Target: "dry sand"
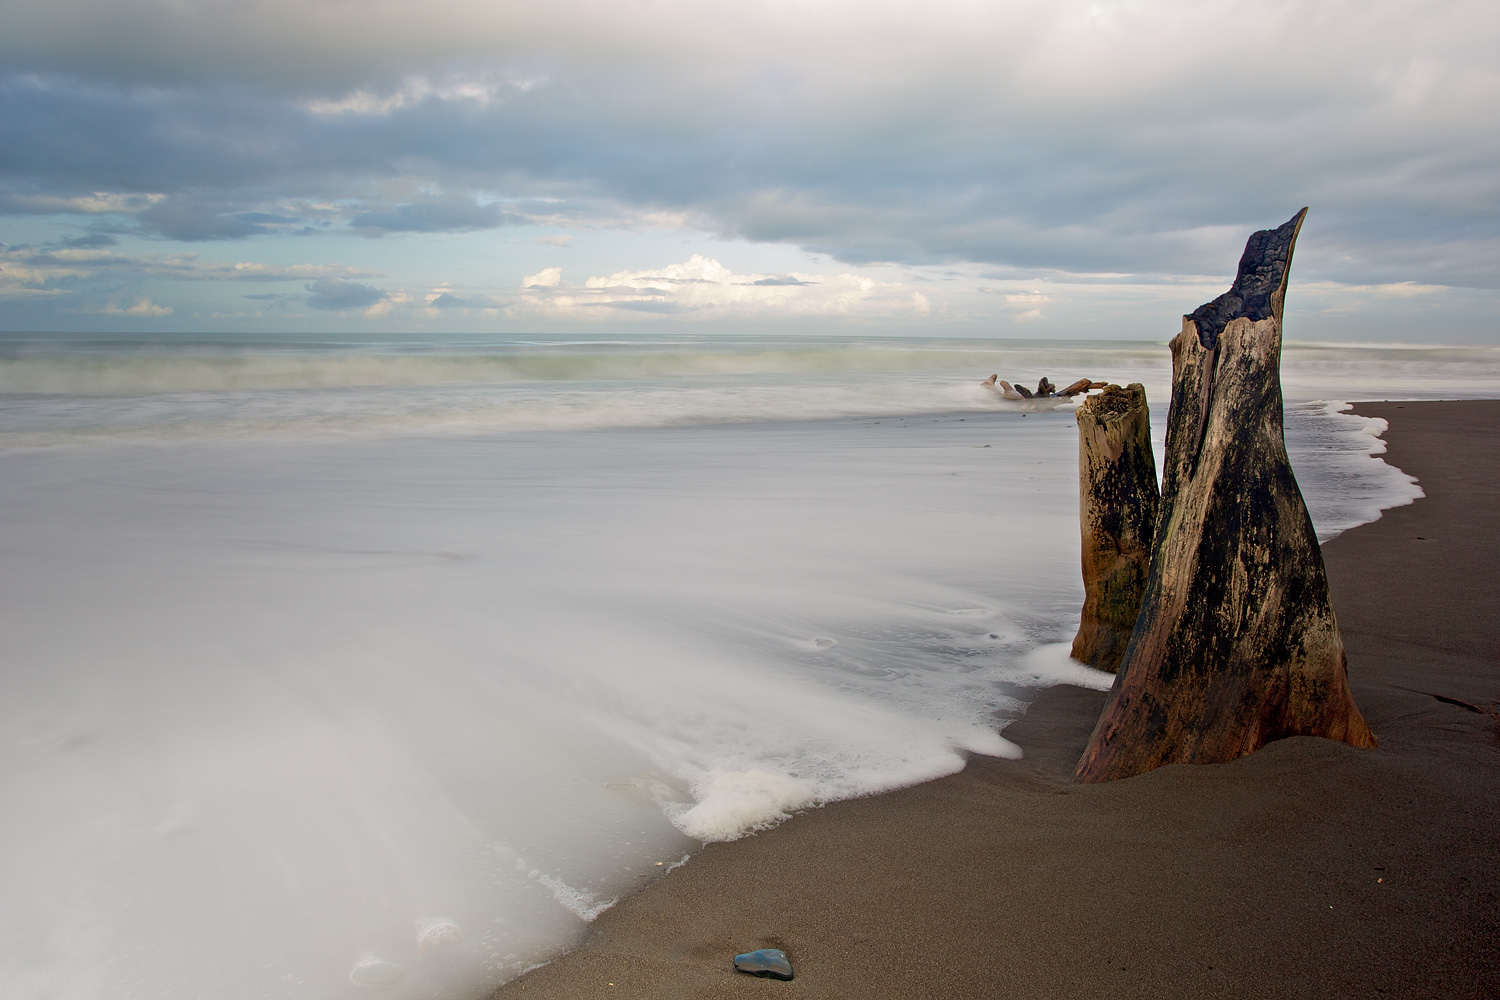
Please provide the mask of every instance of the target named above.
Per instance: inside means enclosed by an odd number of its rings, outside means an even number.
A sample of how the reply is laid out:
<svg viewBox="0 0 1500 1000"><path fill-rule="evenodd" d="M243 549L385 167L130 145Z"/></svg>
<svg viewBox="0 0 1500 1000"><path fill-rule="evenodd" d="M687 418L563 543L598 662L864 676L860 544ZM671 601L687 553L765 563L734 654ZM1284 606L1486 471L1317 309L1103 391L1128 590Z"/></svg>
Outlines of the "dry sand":
<svg viewBox="0 0 1500 1000"><path fill-rule="evenodd" d="M725 997L920 998L1500 997L1500 731L1494 718L1437 696L1485 708L1500 700L1500 401L1360 404L1356 411L1390 420L1388 461L1419 478L1428 496L1329 542L1325 554L1357 700L1382 744L1372 752L1312 738L1286 739L1228 765L1179 765L1108 785L1080 786L1070 779L1105 695L1064 687L1046 692L1005 734L1026 749L1021 762L977 757L958 775L897 792L806 812L769 833L705 848L686 865L602 915L579 950L502 988L497 997ZM797 970L793 982L761 980L732 971L733 954L759 947L783 947Z"/></svg>

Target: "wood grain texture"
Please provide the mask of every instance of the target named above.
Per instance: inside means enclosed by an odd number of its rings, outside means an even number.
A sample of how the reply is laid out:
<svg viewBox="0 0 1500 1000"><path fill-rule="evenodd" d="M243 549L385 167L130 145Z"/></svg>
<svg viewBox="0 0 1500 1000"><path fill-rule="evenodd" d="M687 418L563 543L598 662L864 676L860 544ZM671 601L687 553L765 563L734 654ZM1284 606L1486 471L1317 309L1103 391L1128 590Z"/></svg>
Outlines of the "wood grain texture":
<svg viewBox="0 0 1500 1000"><path fill-rule="evenodd" d="M1127 387L1109 386L1101 394L1088 398L1076 412L1079 434L1081 562L1085 593L1080 625L1072 644L1071 657L1099 669L1112 672L1118 668L1131 636L1142 604L1159 506L1159 494L1151 438L1149 411L1144 386L1135 382Z"/></svg>
<svg viewBox="0 0 1500 1000"><path fill-rule="evenodd" d="M1349 691L1343 645L1330 600L1321 550L1285 450L1279 372L1284 298L1291 256L1306 209L1283 226L1251 236L1233 289L1183 319L1182 331L1172 340L1173 374L1160 512L1142 608L1109 697L1075 775L1087 783L1133 776L1169 763L1224 763L1288 735L1320 736L1367 748L1376 744Z"/></svg>

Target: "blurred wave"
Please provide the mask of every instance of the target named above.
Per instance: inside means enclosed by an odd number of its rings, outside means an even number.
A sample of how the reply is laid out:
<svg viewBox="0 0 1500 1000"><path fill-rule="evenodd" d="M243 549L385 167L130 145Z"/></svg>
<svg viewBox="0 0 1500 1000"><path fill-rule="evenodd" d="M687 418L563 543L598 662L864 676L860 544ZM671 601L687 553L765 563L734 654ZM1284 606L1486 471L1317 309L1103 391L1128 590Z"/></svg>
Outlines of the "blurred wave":
<svg viewBox="0 0 1500 1000"><path fill-rule="evenodd" d="M1006 405L976 383L991 373L1025 384L1047 375L1060 385L1077 377L1144 384L1163 424L1170 380L1170 359L1162 343L943 341L892 338L736 339L602 341L520 339L443 343L238 340L168 342L9 337L0 338L0 448L80 443L292 436L499 433L996 411ZM1288 344L1282 368L1286 399L1432 398L1500 394L1500 349Z"/></svg>
<svg viewBox="0 0 1500 1000"><path fill-rule="evenodd" d="M806 806L909 784L962 768L967 754L1015 755L999 730L1043 683L1108 683L1065 659L1078 608L1076 430L1069 412L1011 412L980 380L1089 377L1147 384L1158 442L1165 429L1170 362L1164 345L1017 342L517 339L444 343L242 340L133 342L0 336L0 612L0 748L9 822L0 825L0 982L17 998L151 996L327 998L376 988L392 1000L479 995L567 946L604 907L699 844L763 828ZM1500 393L1496 351L1289 345L1285 359L1287 448L1322 539L1421 494L1413 479L1380 461L1382 426L1329 399Z"/></svg>
<svg viewBox="0 0 1500 1000"><path fill-rule="evenodd" d="M852 340L789 344L717 340L687 343L592 341L510 341L462 345L312 344L294 349L282 343L242 342L180 344L11 340L0 348L0 393L103 394L356 387L503 384L528 381L585 382L691 377L829 373L972 372L1004 362L1017 369L1061 362L1101 366L1160 351L1154 344L1111 348L1078 346L1061 351L1053 347L962 342Z"/></svg>

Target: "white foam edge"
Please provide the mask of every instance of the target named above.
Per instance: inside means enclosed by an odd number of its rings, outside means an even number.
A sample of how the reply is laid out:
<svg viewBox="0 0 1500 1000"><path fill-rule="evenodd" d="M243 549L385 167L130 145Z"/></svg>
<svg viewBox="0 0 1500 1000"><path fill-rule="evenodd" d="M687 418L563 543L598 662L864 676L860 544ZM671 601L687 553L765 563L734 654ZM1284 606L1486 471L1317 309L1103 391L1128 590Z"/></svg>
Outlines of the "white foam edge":
<svg viewBox="0 0 1500 1000"><path fill-rule="evenodd" d="M697 803L690 806L679 803L662 803L669 821L686 835L704 842L726 841L775 826L796 812L818 803L813 784L799 778L752 768L747 770L717 772L693 789Z"/></svg>
<svg viewBox="0 0 1500 1000"><path fill-rule="evenodd" d="M527 874L550 891L557 903L585 922L592 922L600 915L618 902L618 896L600 901L589 892L572 887L559 878L533 869Z"/></svg>
<svg viewBox="0 0 1500 1000"><path fill-rule="evenodd" d="M503 860L512 863L516 872L539 883L548 890L558 904L585 922L592 922L601 914L618 902L618 896L600 901L592 893L575 888L560 878L529 866L526 861L507 845L497 841L490 844L490 850Z"/></svg>
<svg viewBox="0 0 1500 1000"><path fill-rule="evenodd" d="M1027 687L1046 688L1065 684L1095 690L1107 690L1114 684L1115 674L1099 670L1071 658L1071 641L1038 646L1022 656L1015 666L1015 671L1009 679L1013 682Z"/></svg>
<svg viewBox="0 0 1500 1000"><path fill-rule="evenodd" d="M1361 513L1366 518L1358 524L1372 523L1381 518L1385 510L1410 504L1427 496L1417 478L1389 463L1383 457L1389 446L1382 436L1389 428L1389 422L1383 418L1366 416L1352 412L1354 403L1337 400L1313 400L1303 405L1311 407L1321 406L1326 414L1347 422L1358 422L1358 427L1347 427L1345 433L1361 435L1369 439L1362 442L1362 451L1383 469L1385 483L1382 493ZM1325 538L1320 532L1320 542L1326 542L1348 528L1328 532Z"/></svg>

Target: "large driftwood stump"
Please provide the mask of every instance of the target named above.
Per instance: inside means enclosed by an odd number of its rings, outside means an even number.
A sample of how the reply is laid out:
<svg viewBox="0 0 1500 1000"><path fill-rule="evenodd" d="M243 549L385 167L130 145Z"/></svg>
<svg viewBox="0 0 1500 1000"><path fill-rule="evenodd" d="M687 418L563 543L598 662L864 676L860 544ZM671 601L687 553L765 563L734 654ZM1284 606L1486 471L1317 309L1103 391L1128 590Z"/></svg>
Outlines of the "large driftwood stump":
<svg viewBox="0 0 1500 1000"><path fill-rule="evenodd" d="M1289 263L1306 208L1285 225L1250 237L1232 290L1185 317L1181 333L1172 340L1173 378L1160 513L1142 610L1101 718L1076 771L1081 781L1096 782L1131 776L1172 762L1208 763L1232 760L1282 736L1313 734L1368 748L1376 744L1348 689L1344 650L1331 605L1320 548L1285 452L1279 369L1283 307Z"/></svg>
<svg viewBox="0 0 1500 1000"><path fill-rule="evenodd" d="M1102 670L1115 671L1120 664L1141 609L1158 511L1159 493L1151 442L1149 413L1144 387L1138 382L1122 388L1114 384L1084 402L1076 412L1079 434L1080 516L1083 579L1086 590L1079 629L1072 644L1071 657Z"/></svg>

